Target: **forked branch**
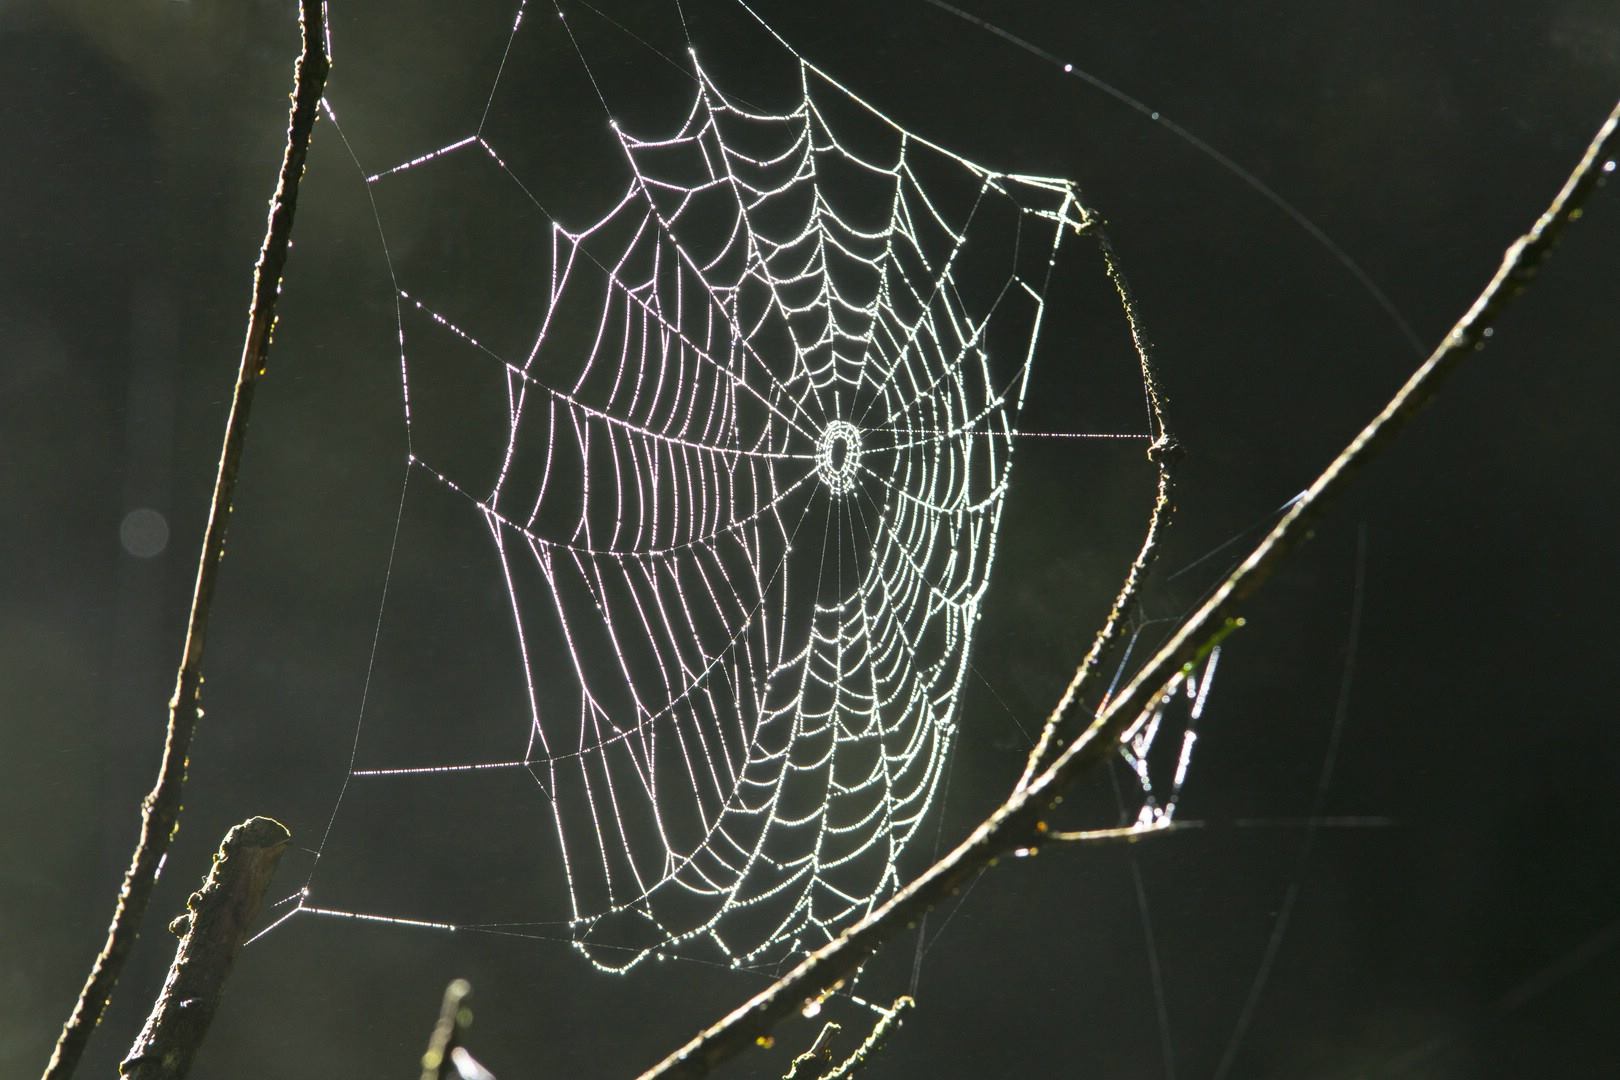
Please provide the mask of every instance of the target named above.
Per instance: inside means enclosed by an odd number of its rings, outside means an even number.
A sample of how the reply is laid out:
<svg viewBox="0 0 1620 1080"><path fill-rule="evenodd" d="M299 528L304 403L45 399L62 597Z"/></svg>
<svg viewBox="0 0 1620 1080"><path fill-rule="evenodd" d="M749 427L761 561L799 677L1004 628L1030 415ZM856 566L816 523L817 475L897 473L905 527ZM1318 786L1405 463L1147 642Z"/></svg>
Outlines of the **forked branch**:
<svg viewBox="0 0 1620 1080"><path fill-rule="evenodd" d="M642 1076L642 1080L705 1076L718 1064L767 1039L772 1026L848 976L870 955L1002 854L1037 840L1043 816L1069 785L1112 755L1121 735L1207 643L1231 623L1238 605L1258 588L1281 561L1307 537L1309 528L1345 487L1355 470L1382 452L1468 354L1482 347L1497 318L1529 283L1561 235L1620 152L1620 106L1616 104L1563 187L1529 231L1509 247L1498 270L1468 310L1383 409L1347 445L1272 530L1077 738L1073 739L1029 777L968 838L879 908L809 957L782 978L694 1038ZM1047 730L1055 730L1077 695L1070 693L1061 702ZM1075 680L1084 679L1084 662Z"/></svg>
<svg viewBox="0 0 1620 1080"><path fill-rule="evenodd" d="M190 746L201 712L201 665L218 571L223 555L254 389L266 371L275 322L275 310L290 243L297 193L329 66L322 0L300 0L301 51L296 65L285 151L254 276L247 329L202 547L183 651L169 712L164 749L155 785L142 801L139 836L117 898L108 933L43 1074L45 1080L64 1080L72 1075L105 1009L144 919L160 865L178 825Z"/></svg>

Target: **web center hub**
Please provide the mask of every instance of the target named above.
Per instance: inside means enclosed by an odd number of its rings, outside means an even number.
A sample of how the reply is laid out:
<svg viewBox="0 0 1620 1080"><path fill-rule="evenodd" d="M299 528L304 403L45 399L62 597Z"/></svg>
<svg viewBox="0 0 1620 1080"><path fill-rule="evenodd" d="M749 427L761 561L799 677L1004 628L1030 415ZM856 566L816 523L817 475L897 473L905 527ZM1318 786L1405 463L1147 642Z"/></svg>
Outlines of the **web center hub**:
<svg viewBox="0 0 1620 1080"><path fill-rule="evenodd" d="M834 420L824 428L819 438L816 454L817 475L833 495L842 495L853 489L857 479L861 449L861 433L853 424L844 420Z"/></svg>

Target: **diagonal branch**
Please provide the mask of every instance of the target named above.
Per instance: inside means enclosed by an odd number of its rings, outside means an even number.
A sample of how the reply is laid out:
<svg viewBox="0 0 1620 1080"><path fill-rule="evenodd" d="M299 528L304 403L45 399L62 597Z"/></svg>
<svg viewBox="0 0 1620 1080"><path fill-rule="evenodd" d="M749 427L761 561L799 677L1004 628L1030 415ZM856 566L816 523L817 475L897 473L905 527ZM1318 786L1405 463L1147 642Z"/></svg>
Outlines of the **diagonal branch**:
<svg viewBox="0 0 1620 1080"><path fill-rule="evenodd" d="M1482 347L1496 320L1533 278L1569 221L1573 221L1620 149L1620 106L1617 102L1558 195L1529 231L1509 247L1498 270L1466 313L1388 403L1341 452L1264 539L1092 723L1033 778L1022 784L964 841L878 909L806 959L777 982L698 1035L642 1076L642 1080L705 1076L717 1065L756 1044L764 1045L774 1024L802 1008L804 1002L843 980L880 947L1000 855L1039 837L1042 815L1074 780L1107 760L1132 722L1211 639L1233 623L1235 610L1308 535L1311 526L1359 468L1389 446L1397 433L1435 393L1464 357Z"/></svg>
<svg viewBox="0 0 1620 1080"><path fill-rule="evenodd" d="M183 652L171 701L164 749L155 785L142 801L140 833L118 896L106 941L89 974L44 1073L45 1080L65 1080L73 1074L93 1030L100 1021L146 913L160 865L178 825L190 746L200 714L201 665L214 592L242 457L254 388L266 372L282 275L290 244L298 188L330 63L327 55L323 0L300 0L301 51L296 64L286 147L255 271L246 335L203 542Z"/></svg>
<svg viewBox="0 0 1620 1080"><path fill-rule="evenodd" d="M231 828L220 845L204 884L188 898L185 912L169 926L180 939L166 981L142 1029L119 1068L121 1080L184 1080L208 1031L222 997L226 979L262 903L262 899L291 836L286 828L271 818L254 817Z"/></svg>

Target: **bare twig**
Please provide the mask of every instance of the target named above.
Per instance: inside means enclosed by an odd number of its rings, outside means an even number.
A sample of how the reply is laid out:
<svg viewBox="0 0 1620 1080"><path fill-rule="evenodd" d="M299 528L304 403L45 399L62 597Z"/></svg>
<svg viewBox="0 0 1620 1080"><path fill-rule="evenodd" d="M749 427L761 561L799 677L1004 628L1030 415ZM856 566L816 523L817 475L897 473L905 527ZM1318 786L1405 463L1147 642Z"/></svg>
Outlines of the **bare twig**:
<svg viewBox="0 0 1620 1080"><path fill-rule="evenodd" d="M471 1015L467 1002L471 992L471 986L466 980L458 978L449 983L444 993L438 1019L431 1035L428 1047L422 1058L422 1080L442 1080L453 1075L449 1059L454 1048L460 1045L464 1031L470 1025Z"/></svg>
<svg viewBox="0 0 1620 1080"><path fill-rule="evenodd" d="M1039 827L1044 823L1036 823L1039 842L1065 843L1086 846L1121 844L1133 844L1149 838L1170 833L1180 833L1201 829L1204 823L1197 821L1182 822L1171 819L1161 819L1150 824L1085 830L1067 831L1051 830Z"/></svg>
<svg viewBox="0 0 1620 1080"><path fill-rule="evenodd" d="M45 1080L65 1080L75 1071L92 1031L99 1022L144 919L159 866L178 825L189 750L200 712L201 664L219 565L224 554L226 535L255 386L265 373L275 320L275 309L291 237L298 187L328 70L322 0L300 0L301 53L296 64L286 147L255 272L246 335L203 542L183 652L171 701L164 749L156 782L142 802L140 833L119 893L105 943L96 959L44 1073Z"/></svg>
<svg viewBox="0 0 1620 1080"><path fill-rule="evenodd" d="M843 1027L835 1021L828 1021L823 1026L810 1047L793 1059L788 1072L783 1075L782 1080L811 1080L822 1075L822 1066L831 1062L833 1058L832 1039ZM804 1076L799 1075L801 1068L805 1070Z"/></svg>
<svg viewBox="0 0 1620 1080"><path fill-rule="evenodd" d="M900 1025L902 1013L915 1005L914 999L908 995L903 995L894 1001L889 1008L884 1010L865 1040L842 1062L821 1076L820 1080L843 1080L854 1075L869 1062L882 1047L889 1032Z"/></svg>
<svg viewBox="0 0 1620 1080"><path fill-rule="evenodd" d="M179 1080L186 1075L211 1023L235 957L247 934L290 836L287 828L272 819L258 816L233 827L223 839L204 884L187 900L186 911L169 926L181 938L166 981L141 1031L118 1070L124 1080Z"/></svg>
<svg viewBox="0 0 1620 1080"><path fill-rule="evenodd" d="M702 1032L643 1075L642 1080L705 1076L718 1064L767 1039L771 1028L811 998L850 974L878 948L956 890L969 875L1038 837L1041 818L1071 782L1110 757L1121 735L1208 642L1232 622L1234 610L1308 534L1309 527L1343 489L1354 471L1388 446L1395 435L1433 395L1464 357L1483 346L1495 321L1533 277L1568 223L1578 217L1583 203L1620 149L1620 106L1616 104L1561 190L1532 228L1509 247L1496 274L1440 344L1379 413L1348 444L1253 551L1076 739L1070 741L1045 769L1022 785L960 844L878 908L743 1005Z"/></svg>
<svg viewBox="0 0 1620 1080"><path fill-rule="evenodd" d="M440 1013L431 1036L429 1045L421 1060L421 1080L494 1080L493 1076L469 1054L463 1045L465 1035L472 1022L472 1012L470 1006L471 986L465 979L455 979L447 986L442 1001Z"/></svg>
<svg viewBox="0 0 1620 1080"><path fill-rule="evenodd" d="M1092 681L1110 665L1123 639L1121 632L1136 608L1141 584L1157 554L1159 543L1171 517L1174 466L1183 451L1169 428L1163 391L1160 386L1132 291L1118 263L1117 256L1101 226L1088 217L1088 231L1095 236L1104 260L1105 270L1121 302L1139 363L1155 437L1147 455L1157 469L1155 495L1141 546L1124 579L1111 610L1042 729L1016 786L1021 788L1048 765L1061 744L1061 728L1073 702L1086 698Z"/></svg>

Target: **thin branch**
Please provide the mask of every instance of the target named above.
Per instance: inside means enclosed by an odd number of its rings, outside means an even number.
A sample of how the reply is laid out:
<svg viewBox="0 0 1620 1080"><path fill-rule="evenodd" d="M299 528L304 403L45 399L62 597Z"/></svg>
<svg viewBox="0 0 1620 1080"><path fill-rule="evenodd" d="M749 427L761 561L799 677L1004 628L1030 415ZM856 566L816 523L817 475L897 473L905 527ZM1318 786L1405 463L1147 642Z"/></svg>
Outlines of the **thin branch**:
<svg viewBox="0 0 1620 1080"><path fill-rule="evenodd" d="M883 1047L889 1032L900 1025L902 1013L916 1005L914 999L908 995L903 995L894 1001L888 1009L884 1010L864 1041L842 1062L822 1076L819 1080L841 1080L856 1075Z"/></svg>
<svg viewBox="0 0 1620 1080"><path fill-rule="evenodd" d="M1086 698L1092 681L1110 666L1123 638L1121 630L1136 610L1141 583L1157 555L1159 543L1172 514L1173 467L1182 455L1182 449L1169 428L1164 399L1133 294L1109 240L1094 218L1088 218L1088 230L1096 236L1104 261L1105 270L1120 300L1138 359L1155 439L1147 453L1157 470L1155 495L1143 541L1108 615L1045 723L1016 786L1021 788L1048 765L1061 745L1061 726L1074 701Z"/></svg>
<svg viewBox="0 0 1620 1080"><path fill-rule="evenodd" d="M439 1016L431 1035L428 1047L422 1058L422 1080L446 1080L453 1075L450 1057L453 1050L461 1044L463 1035L471 1020L471 1013L467 1003L472 988L466 980L458 978L449 983L443 995Z"/></svg>
<svg viewBox="0 0 1620 1080"><path fill-rule="evenodd" d="M73 1074L91 1034L104 1013L117 979L138 935L162 860L177 829L190 744L201 712L201 666L212 601L243 451L253 391L266 370L275 322L275 309L289 246L299 184L330 63L325 51L323 0L300 0L301 52L296 64L286 147L254 276L246 335L199 561L192 604L157 780L142 802L140 833L118 896L105 943L96 959L44 1073L45 1080L65 1080Z"/></svg>
<svg viewBox="0 0 1620 1080"><path fill-rule="evenodd" d="M1560 192L1529 232L1510 245L1496 274L1451 331L1381 411L1352 440L1253 551L1103 711L1041 773L1019 788L959 845L877 909L774 983L643 1074L642 1080L704 1076L722 1062L768 1039L770 1029L809 999L848 976L877 949L955 891L971 875L1010 850L1033 841L1043 815L1069 785L1112 755L1121 735L1212 638L1233 622L1236 605L1255 591L1281 560L1308 536L1310 526L1344 488L1354 471L1389 446L1394 436L1432 396L1464 357L1482 347L1498 317L1527 286L1569 222L1579 217L1582 205L1620 148L1620 106L1616 104Z"/></svg>
<svg viewBox="0 0 1620 1080"><path fill-rule="evenodd" d="M495 1080L492 1074L473 1058L463 1044L473 1018L470 1002L472 989L467 980L458 978L448 984L442 1000L440 1013L430 1038L428 1047L421 1059L421 1080Z"/></svg>
<svg viewBox="0 0 1620 1080"><path fill-rule="evenodd" d="M1118 844L1133 844L1148 838L1169 833L1182 833L1201 829L1204 822L1196 821L1183 822L1162 818L1149 824L1087 830L1067 831L1050 830L1043 827L1044 823L1038 822L1036 830L1041 843L1065 843L1083 846L1096 846Z"/></svg>
<svg viewBox="0 0 1620 1080"><path fill-rule="evenodd" d="M810 1069L814 1070L817 1077L821 1075L821 1067L831 1062L833 1057L832 1039L843 1027L835 1021L828 1021L823 1026L810 1047L791 1061L789 1070L783 1075L782 1080L812 1080ZM801 1069L807 1070L802 1077L800 1074Z"/></svg>
<svg viewBox="0 0 1620 1080"><path fill-rule="evenodd" d="M276 867L291 837L287 829L273 819L257 816L231 828L222 841L205 882L187 901L186 911L169 926L181 938L166 980L140 1033L118 1070L124 1080L180 1080L185 1077L212 1021L236 955L256 917Z"/></svg>

